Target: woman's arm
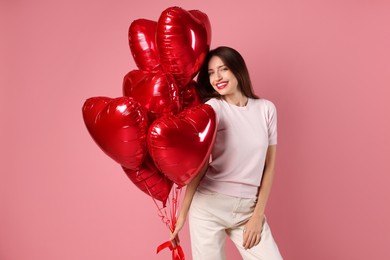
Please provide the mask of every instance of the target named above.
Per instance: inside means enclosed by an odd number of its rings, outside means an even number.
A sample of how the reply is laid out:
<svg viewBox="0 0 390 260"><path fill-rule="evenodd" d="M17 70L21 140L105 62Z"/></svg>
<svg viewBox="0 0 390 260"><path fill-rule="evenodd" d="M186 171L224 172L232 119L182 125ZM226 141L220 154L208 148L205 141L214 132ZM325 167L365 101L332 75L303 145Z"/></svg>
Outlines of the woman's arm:
<svg viewBox="0 0 390 260"><path fill-rule="evenodd" d="M260 242L260 236L264 220L265 209L266 207L271 190L273 181L275 164L276 154L276 145L268 146L264 170L261 183L257 201L252 217L249 220L245 225L243 243L244 248L248 249L256 245Z"/></svg>
<svg viewBox="0 0 390 260"><path fill-rule="evenodd" d="M174 247L179 243L178 233L182 228L184 226L191 203L196 190L200 182L200 181L204 175L208 166L208 161L207 161L197 176L187 185L183 202L176 224L174 232L171 235L170 240L171 240Z"/></svg>

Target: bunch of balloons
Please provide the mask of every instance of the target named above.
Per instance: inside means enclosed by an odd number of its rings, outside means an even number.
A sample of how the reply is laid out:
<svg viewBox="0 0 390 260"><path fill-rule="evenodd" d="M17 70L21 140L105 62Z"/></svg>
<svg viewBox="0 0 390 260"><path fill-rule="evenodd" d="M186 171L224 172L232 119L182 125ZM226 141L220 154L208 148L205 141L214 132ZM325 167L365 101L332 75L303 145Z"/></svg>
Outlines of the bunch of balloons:
<svg viewBox="0 0 390 260"><path fill-rule="evenodd" d="M177 207L177 192L171 192L174 183L179 189L189 183L198 173L209 157L216 133L216 119L213 109L205 104L201 104L194 78L197 74L209 50L211 41L211 27L207 15L197 10L188 11L178 7L170 7L162 12L157 22L145 19L134 20L129 27L129 43L131 52L138 69L131 71L124 76L123 85L123 96L117 98L93 97L86 100L82 109L84 121L90 134L99 147L110 157L120 164L126 174L136 186L155 200L161 201L164 208L170 194L174 193L174 214ZM169 227L173 231L175 223L175 216L171 216ZM183 259L179 255L174 259Z"/></svg>

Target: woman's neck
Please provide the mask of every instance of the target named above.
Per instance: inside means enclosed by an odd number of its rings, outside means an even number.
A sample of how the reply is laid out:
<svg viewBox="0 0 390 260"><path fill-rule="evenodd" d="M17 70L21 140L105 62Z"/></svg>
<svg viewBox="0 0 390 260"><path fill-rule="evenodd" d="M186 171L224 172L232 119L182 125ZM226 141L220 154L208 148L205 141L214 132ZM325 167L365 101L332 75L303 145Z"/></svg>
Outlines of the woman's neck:
<svg viewBox="0 0 390 260"><path fill-rule="evenodd" d="M238 93L234 95L226 95L222 97L225 101L236 106L242 107L247 105L248 99L248 97L247 97L241 93Z"/></svg>

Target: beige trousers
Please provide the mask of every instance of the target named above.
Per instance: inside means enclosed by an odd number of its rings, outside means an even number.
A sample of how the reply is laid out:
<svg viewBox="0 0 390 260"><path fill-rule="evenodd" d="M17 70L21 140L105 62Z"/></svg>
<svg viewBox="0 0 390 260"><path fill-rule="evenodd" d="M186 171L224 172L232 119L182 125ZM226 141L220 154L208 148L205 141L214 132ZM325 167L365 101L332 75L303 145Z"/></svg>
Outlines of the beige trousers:
<svg viewBox="0 0 390 260"><path fill-rule="evenodd" d="M244 260L281 260L282 257L274 240L267 222L264 223L261 235L261 240L259 244L247 250L243 248L243 229L245 224L252 214L256 203L256 199L240 198L202 190L195 193L191 206L189 214L189 220L191 243L193 260L226 260L225 247L225 240L227 236L231 239L237 248Z"/></svg>

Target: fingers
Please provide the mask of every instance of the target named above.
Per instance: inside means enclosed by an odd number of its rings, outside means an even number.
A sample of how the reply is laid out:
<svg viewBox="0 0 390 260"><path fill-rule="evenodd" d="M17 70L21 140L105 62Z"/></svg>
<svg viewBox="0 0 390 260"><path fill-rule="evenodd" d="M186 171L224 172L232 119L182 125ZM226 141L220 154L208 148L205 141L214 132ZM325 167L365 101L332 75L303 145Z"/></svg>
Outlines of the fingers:
<svg viewBox="0 0 390 260"><path fill-rule="evenodd" d="M256 240L254 246L259 244L261 239L261 235L259 234L256 235Z"/></svg>
<svg viewBox="0 0 390 260"><path fill-rule="evenodd" d="M245 249L249 249L253 247L254 246L259 244L261 238L260 235L255 235L248 238L249 239L245 242L244 243L244 247Z"/></svg>
<svg viewBox="0 0 390 260"><path fill-rule="evenodd" d="M175 248L177 247L177 243L175 239L174 239L172 240L171 241L172 247Z"/></svg>
<svg viewBox="0 0 390 260"><path fill-rule="evenodd" d="M178 239L178 234L182 228L183 227L183 223L182 221L178 221L175 226L175 228L173 232L172 231L170 238L171 236L171 240L176 239Z"/></svg>
<svg viewBox="0 0 390 260"><path fill-rule="evenodd" d="M172 247L175 248L179 245L179 243L177 239L172 239L174 240L171 240Z"/></svg>
<svg viewBox="0 0 390 260"><path fill-rule="evenodd" d="M261 239L261 234L252 232L246 232L244 229L243 240L243 246L245 249L249 249L253 247L254 246L259 244Z"/></svg>
<svg viewBox="0 0 390 260"><path fill-rule="evenodd" d="M172 233L171 234L170 238L173 248L174 248L178 247L176 246L180 244L180 240L178 235L178 231L176 230Z"/></svg>
<svg viewBox="0 0 390 260"><path fill-rule="evenodd" d="M175 229L173 233L171 233L170 238L170 240L174 240L176 237L178 233Z"/></svg>
<svg viewBox="0 0 390 260"><path fill-rule="evenodd" d="M176 239L171 239L171 243L174 249L175 248L180 244L180 241L178 237L174 238Z"/></svg>

